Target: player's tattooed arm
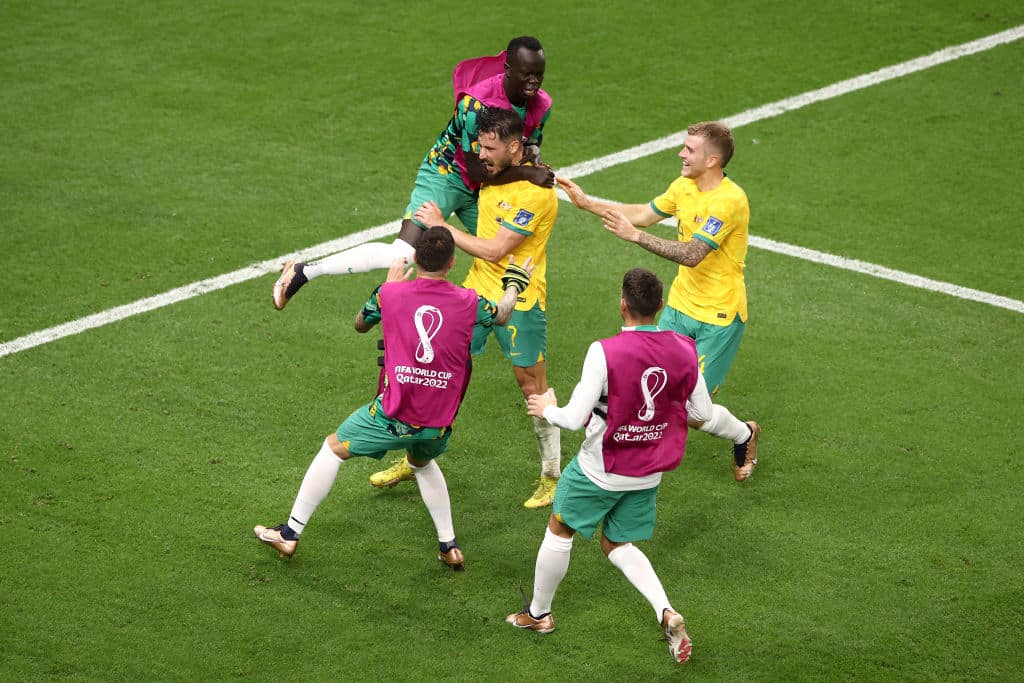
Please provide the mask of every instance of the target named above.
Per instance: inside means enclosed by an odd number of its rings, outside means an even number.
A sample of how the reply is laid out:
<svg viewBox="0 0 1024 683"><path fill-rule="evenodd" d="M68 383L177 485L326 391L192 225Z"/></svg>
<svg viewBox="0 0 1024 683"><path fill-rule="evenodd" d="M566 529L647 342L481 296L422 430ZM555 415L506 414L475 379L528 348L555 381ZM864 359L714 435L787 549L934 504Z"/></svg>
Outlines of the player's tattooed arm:
<svg viewBox="0 0 1024 683"><path fill-rule="evenodd" d="M700 263L711 250L711 246L702 240L692 239L686 242L661 238L644 231L638 231L636 242L645 249L664 258L688 267L693 267Z"/></svg>

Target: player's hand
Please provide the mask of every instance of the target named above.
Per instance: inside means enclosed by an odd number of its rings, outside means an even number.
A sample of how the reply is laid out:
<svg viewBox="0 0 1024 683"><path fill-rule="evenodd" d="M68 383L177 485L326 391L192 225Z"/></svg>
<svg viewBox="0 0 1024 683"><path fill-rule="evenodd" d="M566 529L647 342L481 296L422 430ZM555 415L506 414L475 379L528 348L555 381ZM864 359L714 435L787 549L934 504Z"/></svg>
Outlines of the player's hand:
<svg viewBox="0 0 1024 683"><path fill-rule="evenodd" d="M601 215L603 225L605 229L626 241L635 242L639 240L640 232L621 211L613 208L607 208Z"/></svg>
<svg viewBox="0 0 1024 683"><path fill-rule="evenodd" d="M436 202L432 201L428 201L422 205L414 214L413 218L420 224L428 227L441 226L445 226L445 218Z"/></svg>
<svg viewBox="0 0 1024 683"><path fill-rule="evenodd" d="M544 394L533 394L527 397L527 414L533 417L542 418L544 409L550 405L557 406L557 401L553 387L549 388Z"/></svg>
<svg viewBox="0 0 1024 683"><path fill-rule="evenodd" d="M514 260L514 256L510 254L508 264L501 279L503 291L513 286L519 295L528 288L534 268L532 257L528 257L522 265L515 264Z"/></svg>
<svg viewBox="0 0 1024 683"><path fill-rule="evenodd" d="M415 274L415 267L408 264L407 258L402 257L394 260L390 266L386 280L388 282L395 282L414 279Z"/></svg>
<svg viewBox="0 0 1024 683"><path fill-rule="evenodd" d="M538 162L535 166L520 166L524 171L527 180L533 184L545 188L552 188L555 184L555 175L550 166Z"/></svg>
<svg viewBox="0 0 1024 683"><path fill-rule="evenodd" d="M559 177L556 179L557 183L576 207L585 210L589 210L589 201L586 194L576 183L566 178Z"/></svg>

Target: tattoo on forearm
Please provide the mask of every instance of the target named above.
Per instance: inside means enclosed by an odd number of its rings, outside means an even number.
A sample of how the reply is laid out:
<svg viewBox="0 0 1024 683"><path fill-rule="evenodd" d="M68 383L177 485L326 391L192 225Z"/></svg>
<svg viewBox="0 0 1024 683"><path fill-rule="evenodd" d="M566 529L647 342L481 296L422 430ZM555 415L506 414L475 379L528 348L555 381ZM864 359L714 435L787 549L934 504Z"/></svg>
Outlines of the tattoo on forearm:
<svg viewBox="0 0 1024 683"><path fill-rule="evenodd" d="M497 303L497 314L495 319L502 324L507 323L511 316L517 302L518 294L513 290L506 290L505 295Z"/></svg>
<svg viewBox="0 0 1024 683"><path fill-rule="evenodd" d="M640 231L638 244L648 251L679 264L690 267L696 266L712 250L709 244L697 239L692 239L686 242L661 238L644 231Z"/></svg>

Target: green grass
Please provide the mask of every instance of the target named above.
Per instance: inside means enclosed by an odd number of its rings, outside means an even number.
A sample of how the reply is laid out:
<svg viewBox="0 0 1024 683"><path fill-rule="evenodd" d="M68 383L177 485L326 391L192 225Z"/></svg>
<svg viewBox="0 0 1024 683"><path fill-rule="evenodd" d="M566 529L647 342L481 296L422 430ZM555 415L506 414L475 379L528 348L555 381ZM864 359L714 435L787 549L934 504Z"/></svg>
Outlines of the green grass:
<svg viewBox="0 0 1024 683"><path fill-rule="evenodd" d="M747 486L732 483L727 445L694 433L683 467L662 485L655 539L643 545L696 640L694 659L680 672L667 657L649 607L591 542L578 539L554 608L559 630L547 637L513 631L501 621L529 588L546 514L520 508L538 472L533 437L508 365L493 349L480 359L448 453L441 459L469 569L456 576L434 561L433 528L414 486L376 492L366 482L376 462L346 462L293 560L284 563L251 540L251 525L281 521L323 436L369 396L376 378L374 335L357 336L350 322L380 274L317 281L281 314L270 308L268 276L0 359L0 526L8 548L0 562L0 677L5 680L190 679L532 679L539 672L572 680L1015 680L1023 666L1021 450L1016 435L1024 402L1020 314L753 249L748 260L751 323L720 402L765 426L761 466ZM555 109L545 142L545 158L561 167L674 132L696 119L722 117L1024 23L1017 3L771 3L753 7L699 1L668 12L661 3L528 3L509 8L347 3L161 3L157 9L121 3L7 3L0 8L0 265L6 275L0 317L2 341L395 219L407 201L416 165L446 120L449 68L462 57L499 51L513 34L534 33L546 44ZM1018 299L1023 298L1018 112L1024 110L1023 45L1016 43L741 128L731 172L752 198L752 233ZM616 332L619 276L641 264L671 278L671 265L603 233L597 220L564 204L550 246L550 377L567 399L590 341ZM594 195L648 201L679 173L673 151L579 179ZM566 463L582 435L565 433Z"/></svg>

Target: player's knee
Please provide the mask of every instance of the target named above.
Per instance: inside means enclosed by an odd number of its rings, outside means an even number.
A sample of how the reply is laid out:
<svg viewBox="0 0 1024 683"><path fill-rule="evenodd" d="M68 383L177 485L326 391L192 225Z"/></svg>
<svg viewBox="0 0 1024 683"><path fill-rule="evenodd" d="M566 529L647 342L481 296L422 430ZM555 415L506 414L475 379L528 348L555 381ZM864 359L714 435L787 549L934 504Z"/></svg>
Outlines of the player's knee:
<svg viewBox="0 0 1024 683"><path fill-rule="evenodd" d="M618 543L610 541L604 533L601 534L601 547L603 552L607 556L617 548L629 544L627 543Z"/></svg>

